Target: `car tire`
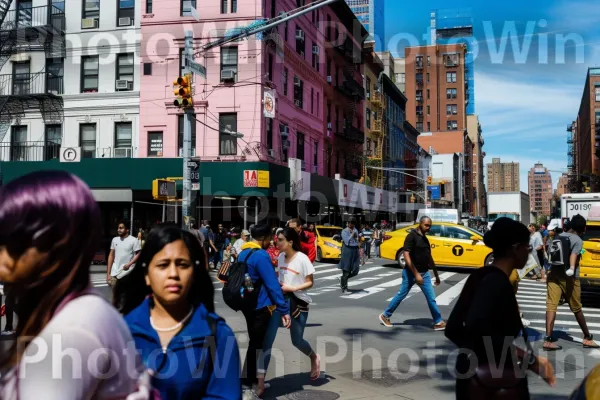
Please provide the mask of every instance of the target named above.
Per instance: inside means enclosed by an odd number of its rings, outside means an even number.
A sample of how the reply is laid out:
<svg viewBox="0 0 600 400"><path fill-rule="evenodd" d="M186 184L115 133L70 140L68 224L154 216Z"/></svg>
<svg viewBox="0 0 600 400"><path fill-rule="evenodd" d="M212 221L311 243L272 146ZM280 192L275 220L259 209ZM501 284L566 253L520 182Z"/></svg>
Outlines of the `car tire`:
<svg viewBox="0 0 600 400"><path fill-rule="evenodd" d="M397 255L396 259L400 268L403 269L406 267L406 261L404 257L404 250L402 249L400 249L397 254Z"/></svg>
<svg viewBox="0 0 600 400"><path fill-rule="evenodd" d="M317 248L316 261L318 262L322 262L323 258L322 257L322 252L320 248Z"/></svg>
<svg viewBox="0 0 600 400"><path fill-rule="evenodd" d="M491 253L485 258L484 265L484 266L488 266L491 265L494 261L494 257L493 253Z"/></svg>

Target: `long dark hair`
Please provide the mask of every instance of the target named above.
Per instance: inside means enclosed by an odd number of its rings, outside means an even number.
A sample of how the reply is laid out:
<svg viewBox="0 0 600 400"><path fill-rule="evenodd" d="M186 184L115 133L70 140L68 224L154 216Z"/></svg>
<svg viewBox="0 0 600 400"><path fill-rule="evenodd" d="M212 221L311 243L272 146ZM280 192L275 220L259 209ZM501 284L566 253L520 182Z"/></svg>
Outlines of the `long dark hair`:
<svg viewBox="0 0 600 400"><path fill-rule="evenodd" d="M292 228L286 227L280 232L278 233L284 236L286 240L292 242L292 249L298 252L301 252L300 239L300 237L296 230Z"/></svg>
<svg viewBox="0 0 600 400"><path fill-rule="evenodd" d="M209 275L206 268L204 251L199 242L193 234L173 224L162 224L153 228L148 235L139 257L132 272L118 281L113 296L113 304L122 314L126 315L141 304L146 297L152 293L150 287L146 285L145 278L150 264L155 255L167 245L180 240L184 242L190 254L190 258L193 266L193 281L188 300L195 308L202 303L209 312L214 312L214 289Z"/></svg>
<svg viewBox="0 0 600 400"><path fill-rule="evenodd" d="M4 246L12 258L19 259L29 248L35 248L42 256L40 264L36 266L36 273L22 281L10 282L18 304L19 318L16 332L19 337L36 337L49 322L61 301L71 293L84 291L89 285L89 269L95 252L99 246L99 236L101 229L101 221L99 208L90 190L85 183L72 174L62 171L39 171L19 178L0 188L0 247ZM0 367L12 366L22 354L25 347L14 345L6 358L0 359Z"/></svg>

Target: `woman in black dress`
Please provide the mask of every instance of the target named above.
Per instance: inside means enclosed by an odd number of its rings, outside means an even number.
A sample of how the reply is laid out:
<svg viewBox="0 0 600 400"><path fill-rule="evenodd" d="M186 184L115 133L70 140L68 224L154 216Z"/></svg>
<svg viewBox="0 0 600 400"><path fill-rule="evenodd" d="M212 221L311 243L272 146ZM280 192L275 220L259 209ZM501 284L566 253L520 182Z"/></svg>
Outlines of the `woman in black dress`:
<svg viewBox="0 0 600 400"><path fill-rule="evenodd" d="M485 244L493 250L495 259L493 265L481 268L470 276L447 323L446 336L462 349L457 361L456 370L457 376L456 391L457 399L463 400L484 398L490 400L507 395L514 400L529 399L526 375L527 368L540 376L550 385L554 385L555 381L554 371L546 358L534 355L529 344L526 351L512 343L522 331L526 340L526 333L521 322L517 301L509 277L514 269L522 269L527 262L529 251L529 232L525 225L507 218L500 218L494 224L492 228L484 237ZM504 365L497 365L504 359Z"/></svg>

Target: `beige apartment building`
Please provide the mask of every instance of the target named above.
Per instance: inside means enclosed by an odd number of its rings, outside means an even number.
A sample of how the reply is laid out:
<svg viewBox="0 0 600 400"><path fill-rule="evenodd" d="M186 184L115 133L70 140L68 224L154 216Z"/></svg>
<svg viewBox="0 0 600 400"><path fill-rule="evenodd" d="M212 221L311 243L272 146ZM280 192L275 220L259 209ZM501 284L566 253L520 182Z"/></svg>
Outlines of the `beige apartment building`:
<svg viewBox="0 0 600 400"><path fill-rule="evenodd" d="M552 180L551 175L547 168L544 167L542 163L537 163L528 172L528 190L530 197L531 211L539 215L548 216L551 214L551 204L553 192L552 187Z"/></svg>
<svg viewBox="0 0 600 400"><path fill-rule="evenodd" d="M557 186L556 195L560 197L564 194L569 193L569 178L568 174L562 174L559 178Z"/></svg>
<svg viewBox="0 0 600 400"><path fill-rule="evenodd" d="M519 163L512 162L506 163L501 162L500 158L493 158L491 164L487 164L487 192L516 192L520 191Z"/></svg>

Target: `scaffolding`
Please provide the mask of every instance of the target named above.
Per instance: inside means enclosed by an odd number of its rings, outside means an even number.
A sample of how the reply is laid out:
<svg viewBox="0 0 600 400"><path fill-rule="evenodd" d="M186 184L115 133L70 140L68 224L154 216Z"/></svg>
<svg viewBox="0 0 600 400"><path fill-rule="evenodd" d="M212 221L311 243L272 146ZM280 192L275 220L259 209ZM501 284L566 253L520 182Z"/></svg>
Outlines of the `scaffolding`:
<svg viewBox="0 0 600 400"><path fill-rule="evenodd" d="M568 193L577 193L579 185L578 179L577 164L577 158L575 142L576 130L576 125L573 123L567 126L567 146L568 163L567 167L568 171Z"/></svg>
<svg viewBox="0 0 600 400"><path fill-rule="evenodd" d="M371 186L378 188L383 188L384 178L383 166L384 166L383 154L386 131L385 120L386 100L385 96L382 92L381 88L376 88L371 98L371 104L373 115L377 116L373 121L370 131L373 137L373 148L367 151L366 158L364 165L364 169L363 176L368 177L370 182Z"/></svg>
<svg viewBox="0 0 600 400"><path fill-rule="evenodd" d="M25 52L44 51L47 59L63 59L66 55L64 3L55 3L47 6L33 7L23 6L16 2L15 8L11 10L12 0L0 0L0 70L13 55ZM13 71L12 74L0 75L0 141L3 141L5 136L14 120L18 121L25 117L25 113L30 110L39 110L45 123L62 123L64 118L63 91L63 76L53 74L44 70L36 73Z"/></svg>

